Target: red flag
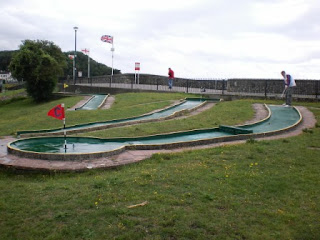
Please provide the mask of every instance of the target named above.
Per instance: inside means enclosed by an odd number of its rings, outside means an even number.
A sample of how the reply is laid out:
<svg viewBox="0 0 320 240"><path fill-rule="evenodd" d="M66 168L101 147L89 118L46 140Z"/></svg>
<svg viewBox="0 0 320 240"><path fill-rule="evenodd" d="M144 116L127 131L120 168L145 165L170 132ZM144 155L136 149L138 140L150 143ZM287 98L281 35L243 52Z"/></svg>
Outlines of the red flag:
<svg viewBox="0 0 320 240"><path fill-rule="evenodd" d="M74 55L68 55L69 59L73 60L74 59Z"/></svg>
<svg viewBox="0 0 320 240"><path fill-rule="evenodd" d="M104 35L101 37L101 41L109 43L113 43L113 36L108 35Z"/></svg>
<svg viewBox="0 0 320 240"><path fill-rule="evenodd" d="M60 120L63 120L65 118L64 107L64 106L60 104L56 106L50 110L47 114L49 116L56 118Z"/></svg>

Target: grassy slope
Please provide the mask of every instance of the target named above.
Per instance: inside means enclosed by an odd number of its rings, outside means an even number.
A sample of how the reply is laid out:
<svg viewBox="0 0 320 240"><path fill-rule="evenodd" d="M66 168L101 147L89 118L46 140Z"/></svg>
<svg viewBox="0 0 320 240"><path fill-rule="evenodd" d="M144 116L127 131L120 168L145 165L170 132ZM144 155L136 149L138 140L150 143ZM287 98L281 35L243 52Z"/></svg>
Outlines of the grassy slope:
<svg viewBox="0 0 320 240"><path fill-rule="evenodd" d="M194 116L177 120L169 120L161 122L149 123L142 124L131 126L110 129L92 132L88 133L80 134L81 136L108 137L120 137L124 136L129 137L149 135L157 134L162 133L173 132L196 129L205 128L209 128L216 127L222 124L227 125L234 125L242 123L247 120L252 118L254 113L250 103L250 101L245 101L225 102L217 103L216 106L206 111Z"/></svg>
<svg viewBox="0 0 320 240"><path fill-rule="evenodd" d="M320 190L319 160L320 156L320 128L317 127L298 136L280 140L252 142L245 144L171 154L155 154L149 159L139 163L105 171L96 170L79 174L53 174L49 175L20 173L0 169L0 239L184 239L317 239L320 234L319 214ZM319 123L320 113L319 104L308 104L311 108ZM147 205L130 209L126 206L140 203L148 200ZM224 121L236 122L231 114ZM217 114L211 116L213 122L217 122ZM243 105L249 105L250 101L239 101Z"/></svg>
<svg viewBox="0 0 320 240"><path fill-rule="evenodd" d="M78 96L76 97L66 97L49 102L48 103L36 104L29 98L19 98L0 102L0 136L11 135L15 134L18 130L33 130L57 128L62 127L62 122L56 119L47 116L47 112L53 107L63 102L68 109L73 106L84 97ZM101 121L128 117L140 115L172 104L172 101L182 99L188 95L184 94L171 94L148 93L144 94L118 94L116 100L112 109L106 110L82 111L66 111L66 126L89 122Z"/></svg>

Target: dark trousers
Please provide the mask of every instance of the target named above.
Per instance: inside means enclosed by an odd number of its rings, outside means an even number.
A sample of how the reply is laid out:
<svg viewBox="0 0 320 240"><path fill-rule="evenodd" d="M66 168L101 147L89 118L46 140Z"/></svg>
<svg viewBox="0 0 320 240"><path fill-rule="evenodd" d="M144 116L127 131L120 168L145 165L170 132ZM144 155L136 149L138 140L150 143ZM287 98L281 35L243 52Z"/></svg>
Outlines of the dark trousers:
<svg viewBox="0 0 320 240"><path fill-rule="evenodd" d="M293 89L292 87L288 87L286 90L286 95L285 93L286 101L286 105L287 105L291 106L292 102L292 97Z"/></svg>

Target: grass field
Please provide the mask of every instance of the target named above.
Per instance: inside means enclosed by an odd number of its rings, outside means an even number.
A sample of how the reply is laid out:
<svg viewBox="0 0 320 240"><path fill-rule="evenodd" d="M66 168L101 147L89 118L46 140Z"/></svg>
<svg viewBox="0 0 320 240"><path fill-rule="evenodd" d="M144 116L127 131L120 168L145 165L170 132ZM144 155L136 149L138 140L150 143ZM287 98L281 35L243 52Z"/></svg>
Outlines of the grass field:
<svg viewBox="0 0 320 240"><path fill-rule="evenodd" d="M94 170L83 173L51 174L16 172L9 170L0 169L0 239L298 239L319 239L320 233L320 173L320 129L319 124L313 129L305 130L301 135L285 139L268 141L249 141L244 144L167 154L155 154L149 159L138 163L109 170ZM252 100L237 101L220 103L213 108L189 119L171 120L166 123L152 123L89 133L100 136L121 135L125 136L151 134L159 132L213 126L221 123L236 124L252 118L253 112L251 106ZM154 105L145 103L165 100L163 106L170 104L171 100L180 99L181 95L169 94L164 96L139 94L135 96L124 94L119 96L118 104L107 110L108 114L97 111L92 118L85 115L70 117L74 123L105 117L118 118L137 114L128 111L132 108L142 113L159 108L159 104ZM22 107L26 118L9 131L3 128L0 132L3 137L18 128L24 128L26 122L30 128L40 126L42 114L46 115L47 107L56 105L60 100L38 106L34 106L28 99L22 99L0 104L0 114L2 123L9 124L10 120L2 120L3 113L8 113L15 118ZM320 119L320 103L298 103L309 107L316 117L318 124ZM80 98L63 99L71 105L76 103ZM27 113L40 109L37 118Z"/></svg>

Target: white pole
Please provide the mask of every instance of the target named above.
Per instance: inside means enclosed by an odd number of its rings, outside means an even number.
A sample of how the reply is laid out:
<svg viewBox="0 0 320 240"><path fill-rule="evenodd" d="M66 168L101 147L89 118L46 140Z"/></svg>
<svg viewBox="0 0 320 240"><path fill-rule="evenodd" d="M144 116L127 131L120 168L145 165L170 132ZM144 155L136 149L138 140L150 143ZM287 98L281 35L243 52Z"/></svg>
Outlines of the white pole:
<svg viewBox="0 0 320 240"><path fill-rule="evenodd" d="M114 53L113 55L114 51L114 47L112 45L112 51L111 49L112 53L112 76L114 74L113 63L114 57Z"/></svg>
<svg viewBox="0 0 320 240"><path fill-rule="evenodd" d="M64 130L64 148L67 149L67 145L66 136L66 130ZM65 118L64 120L64 126L65 124ZM65 126L64 127L65 129Z"/></svg>
<svg viewBox="0 0 320 240"><path fill-rule="evenodd" d="M112 67L111 80L110 85L112 82L112 80L114 72L113 66L114 54L113 54L115 49L114 48L114 44L113 46L114 37L112 40L112 46L111 50L112 54Z"/></svg>
<svg viewBox="0 0 320 240"><path fill-rule="evenodd" d="M75 48L74 52L73 65L73 77L74 85L76 84L76 80L77 78L76 73L77 75L76 66L76 53L77 55L76 50L76 45L77 33L78 27L74 27L75 33Z"/></svg>
<svg viewBox="0 0 320 240"><path fill-rule="evenodd" d="M66 153L67 145L66 137L65 122L65 118L63 118L63 120L64 128L63 126L64 132L64 147ZM61 105L64 110L64 103L61 104Z"/></svg>
<svg viewBox="0 0 320 240"><path fill-rule="evenodd" d="M73 61L73 82L75 85L75 56L74 54Z"/></svg>
<svg viewBox="0 0 320 240"><path fill-rule="evenodd" d="M90 60L89 53L91 52L88 52L88 80L90 77Z"/></svg>

